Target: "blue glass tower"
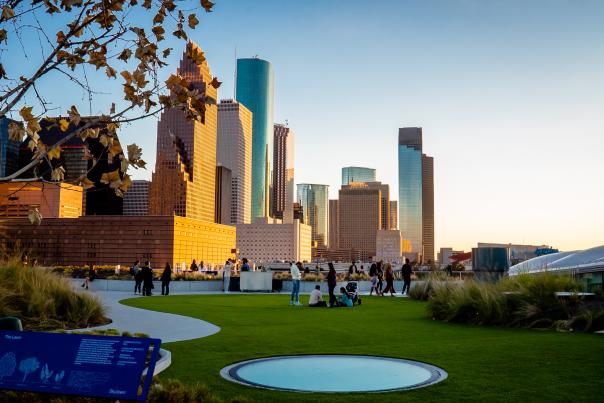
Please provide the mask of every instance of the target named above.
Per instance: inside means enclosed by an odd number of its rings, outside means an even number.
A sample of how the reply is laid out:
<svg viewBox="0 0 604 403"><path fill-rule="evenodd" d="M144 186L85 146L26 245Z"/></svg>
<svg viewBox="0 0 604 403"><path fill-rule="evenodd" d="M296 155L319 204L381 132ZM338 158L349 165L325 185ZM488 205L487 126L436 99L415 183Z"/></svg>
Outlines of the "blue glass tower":
<svg viewBox="0 0 604 403"><path fill-rule="evenodd" d="M404 238L410 240L412 252L422 254L423 236L423 228L422 193L423 184L422 175L422 128L399 128L398 151L399 179L399 228Z"/></svg>
<svg viewBox="0 0 604 403"><path fill-rule="evenodd" d="M352 182L376 182L376 170L371 168L357 167L352 166L350 167L342 167L342 186L347 185Z"/></svg>
<svg viewBox="0 0 604 403"><path fill-rule="evenodd" d="M5 117L0 117L0 177L7 176L18 170L18 162L20 141L11 140L8 135L9 131L9 124L12 122L22 125L22 124Z"/></svg>
<svg viewBox="0 0 604 403"><path fill-rule="evenodd" d="M273 137L273 104L274 82L272 65L267 61L256 58L237 59L236 88L236 99L252 112L252 169L251 218L267 216L269 212L268 207L269 195L271 158L273 149L272 145Z"/></svg>

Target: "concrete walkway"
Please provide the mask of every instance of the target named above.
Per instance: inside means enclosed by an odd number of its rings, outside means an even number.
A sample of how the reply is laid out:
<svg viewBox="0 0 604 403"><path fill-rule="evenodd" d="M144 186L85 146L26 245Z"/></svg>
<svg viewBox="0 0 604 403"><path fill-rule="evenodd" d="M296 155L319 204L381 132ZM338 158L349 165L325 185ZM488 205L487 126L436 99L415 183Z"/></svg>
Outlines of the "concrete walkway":
<svg viewBox="0 0 604 403"><path fill-rule="evenodd" d="M144 333L154 338L158 338L165 342L172 342L195 339L210 336L220 331L220 327L205 321L181 315L152 311L124 305L118 302L124 299L136 297L128 293L109 291L97 291L92 293L100 298L107 311L107 316L113 320L111 324L80 330L105 329L116 329L121 332L126 331L133 333L139 332Z"/></svg>

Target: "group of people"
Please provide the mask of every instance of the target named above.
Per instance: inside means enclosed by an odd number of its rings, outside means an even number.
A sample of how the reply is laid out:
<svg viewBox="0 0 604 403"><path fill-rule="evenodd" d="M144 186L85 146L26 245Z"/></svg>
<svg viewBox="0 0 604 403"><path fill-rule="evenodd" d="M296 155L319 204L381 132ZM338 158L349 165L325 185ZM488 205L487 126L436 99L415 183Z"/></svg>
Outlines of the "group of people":
<svg viewBox="0 0 604 403"><path fill-rule="evenodd" d="M337 285L337 276L334 265L330 262L328 265L329 269L327 276L327 280L329 296L329 303L323 300L319 285L316 285L314 290L310 293L309 304L310 307L352 307L354 302L344 287L340 287L340 296L337 298L334 292ZM290 271L292 279L292 291L290 299L290 305L302 306L299 300L299 295L302 266L301 262L297 262L291 264Z"/></svg>
<svg viewBox="0 0 604 403"><path fill-rule="evenodd" d="M150 261L146 261L142 268L140 265L140 261L136 260L129 272L133 275L135 281L134 294L139 293L144 296L151 296L154 288L153 279L153 271L151 267ZM160 277L161 285L161 295L169 295L169 286L171 281L172 269L170 264L167 263Z"/></svg>
<svg viewBox="0 0 604 403"><path fill-rule="evenodd" d="M389 292L392 297L396 292L394 288L394 270L389 262L384 265L381 261L371 265L369 273L371 285L370 294L372 296L375 290L376 295L384 295ZM402 267L401 272L403 280L403 285L402 294L406 296L409 291L411 282L412 269L408 257ZM386 288L382 289L384 278L386 281Z"/></svg>

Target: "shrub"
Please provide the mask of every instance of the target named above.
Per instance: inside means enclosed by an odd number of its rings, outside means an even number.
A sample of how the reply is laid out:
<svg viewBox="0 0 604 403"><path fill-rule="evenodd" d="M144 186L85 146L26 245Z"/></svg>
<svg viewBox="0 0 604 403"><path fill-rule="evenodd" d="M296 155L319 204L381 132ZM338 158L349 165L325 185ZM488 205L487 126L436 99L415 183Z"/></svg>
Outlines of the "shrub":
<svg viewBox="0 0 604 403"><path fill-rule="evenodd" d="M104 315L104 309L98 299L92 295L74 291L69 281L58 276L50 270L39 267L25 267L15 261L0 264L0 316L15 316L21 319L26 330L50 330L60 328L77 328L106 323L108 322Z"/></svg>
<svg viewBox="0 0 604 403"><path fill-rule="evenodd" d="M174 403L189 402L194 403L198 402L209 403L217 403L221 401L213 395L204 385L197 384L189 387L183 385L180 381L171 379L153 385L148 396L147 402L152 403Z"/></svg>

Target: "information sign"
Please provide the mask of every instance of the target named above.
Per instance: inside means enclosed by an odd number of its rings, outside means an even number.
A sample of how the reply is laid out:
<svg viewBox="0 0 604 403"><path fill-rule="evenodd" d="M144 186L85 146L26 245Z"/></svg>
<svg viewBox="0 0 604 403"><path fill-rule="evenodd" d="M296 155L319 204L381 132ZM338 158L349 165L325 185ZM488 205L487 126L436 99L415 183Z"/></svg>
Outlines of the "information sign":
<svg viewBox="0 0 604 403"><path fill-rule="evenodd" d="M0 389L8 389L50 393L113 398L117 399L145 401L151 382L161 342L159 339L127 337L35 332L0 331ZM148 367L147 374L143 382L142 375L144 368Z"/></svg>

